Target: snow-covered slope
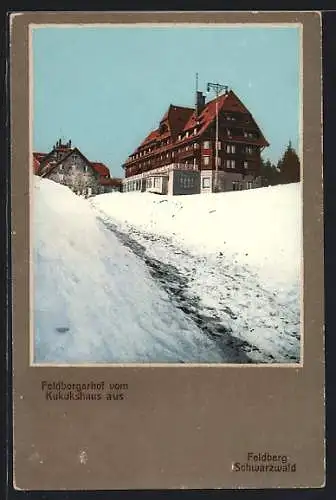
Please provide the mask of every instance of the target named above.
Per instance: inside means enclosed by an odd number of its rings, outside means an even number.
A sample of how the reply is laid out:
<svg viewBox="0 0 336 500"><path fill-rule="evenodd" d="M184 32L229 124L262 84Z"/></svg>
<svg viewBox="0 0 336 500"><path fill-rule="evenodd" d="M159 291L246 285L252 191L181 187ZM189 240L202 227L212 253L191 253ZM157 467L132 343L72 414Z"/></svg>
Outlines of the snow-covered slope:
<svg viewBox="0 0 336 500"><path fill-rule="evenodd" d="M98 217L153 269L156 277L189 316L212 338L225 343L224 352L233 339L235 345L251 359L257 362L298 362L300 358L300 295L301 247L301 186L296 184L237 192L171 197L145 193L111 193L92 198L89 203L95 208Z"/></svg>
<svg viewBox="0 0 336 500"><path fill-rule="evenodd" d="M207 255L222 252L228 257L256 269L263 278L272 282L285 283L296 281L299 277L301 257L301 184L284 185L236 192L169 197L146 193L114 193L97 196L91 200L96 208L121 223L130 224L143 231L168 237L194 252Z"/></svg>
<svg viewBox="0 0 336 500"><path fill-rule="evenodd" d="M190 318L172 304L166 292L156 284L141 260L119 242L115 235L100 222L88 202L78 197L67 188L53 182L34 177L33 214L34 300L35 362L81 363L88 362L212 362L224 361L215 343L204 335Z"/></svg>

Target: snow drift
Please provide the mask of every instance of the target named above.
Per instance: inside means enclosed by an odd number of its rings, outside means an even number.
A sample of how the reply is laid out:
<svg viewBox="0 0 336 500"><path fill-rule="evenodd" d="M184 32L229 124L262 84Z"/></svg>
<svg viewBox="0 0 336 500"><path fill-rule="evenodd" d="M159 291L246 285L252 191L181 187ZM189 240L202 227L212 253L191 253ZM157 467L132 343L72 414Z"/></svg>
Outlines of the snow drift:
<svg viewBox="0 0 336 500"><path fill-rule="evenodd" d="M255 362L298 362L300 358L301 327L300 322L301 232L301 184L290 184L246 191L171 197L145 193L112 193L94 197L89 201L102 221L124 240L128 238L130 247L137 252L137 245L141 246L143 259L148 262L160 262L168 268L163 284L168 289L177 282L169 278L169 269L184 278L183 290L179 292L179 299L184 310L195 319L193 308L197 303L197 314L206 319L200 324L203 331L221 342L225 339L241 341L239 349Z"/></svg>
<svg viewBox="0 0 336 500"><path fill-rule="evenodd" d="M301 255L301 187L299 183L235 192L168 197L147 193L113 193L98 196L92 199L93 205L100 211L126 225L130 224L143 231L168 237L197 254L212 254L225 251L226 256L248 265L255 270L267 281L287 284L298 280L300 275Z"/></svg>
<svg viewBox="0 0 336 500"><path fill-rule="evenodd" d="M34 177L33 215L34 303L34 361L39 363L144 362L218 362L223 360L215 343L204 335L191 320L172 304L165 291L155 283L144 264L128 249L120 244L116 236L98 220L88 201L78 197L65 187L50 181ZM122 196L115 198L117 204L122 203Z"/></svg>

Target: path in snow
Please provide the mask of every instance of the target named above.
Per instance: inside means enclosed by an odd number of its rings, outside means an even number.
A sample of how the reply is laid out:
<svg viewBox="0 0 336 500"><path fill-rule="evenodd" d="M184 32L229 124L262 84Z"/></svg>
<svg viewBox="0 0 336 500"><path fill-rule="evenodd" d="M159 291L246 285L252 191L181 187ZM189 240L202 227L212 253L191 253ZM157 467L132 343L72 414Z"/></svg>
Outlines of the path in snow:
<svg viewBox="0 0 336 500"><path fill-rule="evenodd" d="M129 224L121 223L97 209L98 218L118 237L118 239L145 262L152 276L159 281L171 298L172 302L191 319L207 336L216 342L228 362L298 362L300 351L300 314L297 307L299 295L298 286L293 285L285 289L268 287L260 281L258 275L246 266L226 258L223 252L212 255L196 255L176 245L170 238L143 231Z"/></svg>

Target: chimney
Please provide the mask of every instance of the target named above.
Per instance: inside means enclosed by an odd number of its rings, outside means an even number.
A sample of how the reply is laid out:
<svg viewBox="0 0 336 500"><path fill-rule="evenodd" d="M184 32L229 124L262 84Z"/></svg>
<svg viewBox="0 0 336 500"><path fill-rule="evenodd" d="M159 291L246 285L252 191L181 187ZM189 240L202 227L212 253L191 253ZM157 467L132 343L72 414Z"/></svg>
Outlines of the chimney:
<svg viewBox="0 0 336 500"><path fill-rule="evenodd" d="M201 91L197 91L196 94L196 116L197 116L201 113L205 106L205 96Z"/></svg>

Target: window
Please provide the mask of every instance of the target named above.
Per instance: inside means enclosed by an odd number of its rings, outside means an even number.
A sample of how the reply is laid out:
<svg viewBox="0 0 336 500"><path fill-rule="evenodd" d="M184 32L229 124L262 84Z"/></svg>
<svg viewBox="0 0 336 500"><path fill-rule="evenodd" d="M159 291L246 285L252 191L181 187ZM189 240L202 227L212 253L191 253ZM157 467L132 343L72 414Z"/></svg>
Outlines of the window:
<svg viewBox="0 0 336 500"><path fill-rule="evenodd" d="M203 144L203 148L208 149L210 148L210 141L204 141Z"/></svg>
<svg viewBox="0 0 336 500"><path fill-rule="evenodd" d="M235 160L226 160L226 167L229 168L234 169L235 167Z"/></svg>
<svg viewBox="0 0 336 500"><path fill-rule="evenodd" d="M219 156L217 159L217 166L220 166L221 164L221 159Z"/></svg>
<svg viewBox="0 0 336 500"><path fill-rule="evenodd" d="M227 144L226 147L226 152L229 154L234 154L236 151L236 146L232 144Z"/></svg>
<svg viewBox="0 0 336 500"><path fill-rule="evenodd" d="M254 139L258 136L258 133L254 132L250 132L245 130L244 133L244 137Z"/></svg>
<svg viewBox="0 0 336 500"><path fill-rule="evenodd" d="M202 180L202 188L210 188L210 177L204 177Z"/></svg>
<svg viewBox="0 0 336 500"><path fill-rule="evenodd" d="M72 158L75 162L78 158L78 155L77 154L73 154L72 157Z"/></svg>
<svg viewBox="0 0 336 500"><path fill-rule="evenodd" d="M194 143L193 146L194 149L198 149L198 144L196 143Z"/></svg>
<svg viewBox="0 0 336 500"><path fill-rule="evenodd" d="M247 187L247 189L252 189L253 187L253 182L252 181L248 181L246 185Z"/></svg>
<svg viewBox="0 0 336 500"><path fill-rule="evenodd" d="M227 129L227 133L228 137L231 137L232 135L232 133L230 129Z"/></svg>
<svg viewBox="0 0 336 500"><path fill-rule="evenodd" d="M88 189L88 196L91 196L92 194L92 189L90 186Z"/></svg>
<svg viewBox="0 0 336 500"><path fill-rule="evenodd" d="M189 136L189 131L187 131L185 135L186 138L190 137Z"/></svg>
<svg viewBox="0 0 336 500"><path fill-rule="evenodd" d="M88 167L86 164L84 167L84 172L88 172Z"/></svg>
<svg viewBox="0 0 336 500"><path fill-rule="evenodd" d="M154 186L155 188L159 188L160 186L160 179L159 177L155 177L154 180Z"/></svg>
<svg viewBox="0 0 336 500"><path fill-rule="evenodd" d="M181 140L182 138L181 134L178 135L178 140Z"/></svg>
<svg viewBox="0 0 336 500"><path fill-rule="evenodd" d="M203 164L205 165L209 165L210 161L210 157L208 156L204 156L203 159Z"/></svg>
<svg viewBox="0 0 336 500"><path fill-rule="evenodd" d="M232 184L232 190L235 191L240 190L240 183L237 181L233 181Z"/></svg>
<svg viewBox="0 0 336 500"><path fill-rule="evenodd" d="M217 150L221 150L221 141L218 141L217 144Z"/></svg>
<svg viewBox="0 0 336 500"><path fill-rule="evenodd" d="M179 181L180 186L184 188L185 189L187 189L193 186L194 182L194 179L189 176L185 175L181 175Z"/></svg>
<svg viewBox="0 0 336 500"><path fill-rule="evenodd" d="M246 152L247 154L251 154L253 153L253 149L252 146L246 146Z"/></svg>
<svg viewBox="0 0 336 500"><path fill-rule="evenodd" d="M249 167L248 161L244 161L243 164L244 169L248 169L248 165Z"/></svg>
<svg viewBox="0 0 336 500"><path fill-rule="evenodd" d="M194 131L195 136L197 133L197 127L195 127L193 133Z"/></svg>
<svg viewBox="0 0 336 500"><path fill-rule="evenodd" d="M59 170L63 170L63 166L61 163L59 166Z"/></svg>
<svg viewBox="0 0 336 500"><path fill-rule="evenodd" d="M60 181L64 181L64 174L59 174L59 177Z"/></svg>

